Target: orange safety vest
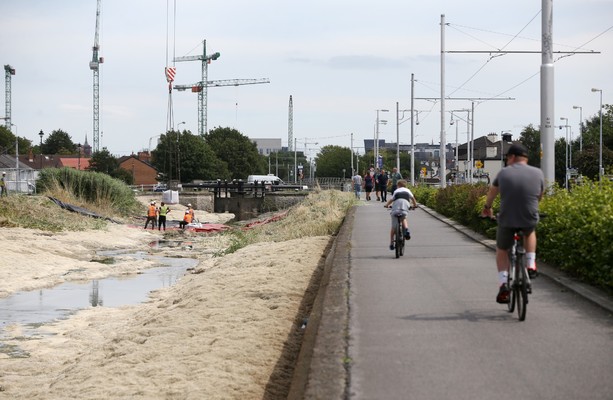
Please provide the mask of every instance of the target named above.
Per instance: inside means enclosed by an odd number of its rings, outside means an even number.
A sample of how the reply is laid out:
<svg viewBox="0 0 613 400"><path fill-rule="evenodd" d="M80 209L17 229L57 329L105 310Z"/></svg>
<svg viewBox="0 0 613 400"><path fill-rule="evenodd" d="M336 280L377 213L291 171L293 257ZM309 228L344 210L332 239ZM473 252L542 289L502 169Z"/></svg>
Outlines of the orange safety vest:
<svg viewBox="0 0 613 400"><path fill-rule="evenodd" d="M148 209L148 217L155 217L156 215L156 207L154 205L150 205Z"/></svg>
<svg viewBox="0 0 613 400"><path fill-rule="evenodd" d="M186 213L184 216L184 221L188 223L191 223L192 219L192 217L191 213Z"/></svg>

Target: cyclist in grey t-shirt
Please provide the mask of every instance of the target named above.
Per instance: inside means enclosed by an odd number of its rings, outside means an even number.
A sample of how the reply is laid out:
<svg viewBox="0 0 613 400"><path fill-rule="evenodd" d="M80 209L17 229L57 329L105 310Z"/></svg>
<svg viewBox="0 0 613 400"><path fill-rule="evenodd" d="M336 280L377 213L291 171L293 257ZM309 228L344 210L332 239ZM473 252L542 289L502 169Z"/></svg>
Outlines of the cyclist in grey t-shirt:
<svg viewBox="0 0 613 400"><path fill-rule="evenodd" d="M500 285L497 303L509 303L509 289L506 285L509 265L508 252L512 245L514 229L521 228L524 232L524 246L526 250L526 261L530 276L535 278L536 274L535 254L536 250L536 237L535 228L538 221L538 205L544 190L544 177L541 170L528 165L528 151L522 144L512 144L507 153L507 166L498 174L488 192L482 216L491 218L493 214L491 207L496 196L500 193L500 210L498 218L496 259Z"/></svg>

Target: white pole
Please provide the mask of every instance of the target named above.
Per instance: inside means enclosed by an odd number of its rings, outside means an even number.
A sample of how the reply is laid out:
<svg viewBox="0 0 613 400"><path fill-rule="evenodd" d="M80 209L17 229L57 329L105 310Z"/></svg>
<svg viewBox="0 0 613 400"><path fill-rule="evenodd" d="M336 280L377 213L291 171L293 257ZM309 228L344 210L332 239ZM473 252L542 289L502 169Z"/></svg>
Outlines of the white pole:
<svg viewBox="0 0 613 400"><path fill-rule="evenodd" d="M396 102L396 137L396 143L397 141L396 150L396 166L399 172L400 170L400 158L399 137L399 102Z"/></svg>
<svg viewBox="0 0 613 400"><path fill-rule="evenodd" d="M354 163L353 142L353 133L351 133L351 139L350 143L351 149L351 165L352 177L354 173L355 175L354 167Z"/></svg>
<svg viewBox="0 0 613 400"><path fill-rule="evenodd" d="M472 104L471 108L471 119L470 132L471 136L470 141L470 145L471 149L470 150L471 160L469 170L470 168L470 183L473 183L473 179L474 157L474 124L475 120L474 111L474 101L470 103Z"/></svg>
<svg viewBox="0 0 613 400"><path fill-rule="evenodd" d="M414 176L415 178L414 163L415 165L414 152L414 75L412 72L411 77L411 155L410 160L411 186L415 186ZM399 165L398 170L400 171Z"/></svg>
<svg viewBox="0 0 613 400"><path fill-rule="evenodd" d="M441 72L440 70L441 76L441 118L440 147L439 176L441 189L446 187L445 173L446 169L445 134L445 101L444 103L445 95L445 43L444 38L445 28L445 15L441 13Z"/></svg>
<svg viewBox="0 0 613 400"><path fill-rule="evenodd" d="M541 167L545 179L546 185L551 185L555 183L555 149L554 126L554 71L552 47L553 45L552 33L553 15L553 0L542 0L542 44L541 85L541 113L540 118L541 140L541 148L542 154Z"/></svg>

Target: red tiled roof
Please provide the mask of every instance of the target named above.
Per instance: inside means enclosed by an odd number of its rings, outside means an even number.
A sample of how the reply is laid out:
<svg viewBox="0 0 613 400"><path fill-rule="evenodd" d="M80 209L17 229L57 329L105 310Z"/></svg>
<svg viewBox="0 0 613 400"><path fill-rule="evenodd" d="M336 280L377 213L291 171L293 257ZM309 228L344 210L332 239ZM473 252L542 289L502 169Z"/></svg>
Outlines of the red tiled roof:
<svg viewBox="0 0 613 400"><path fill-rule="evenodd" d="M69 157L60 157L60 162L62 166L76 169L85 170L89 167L91 158L87 158L81 157L80 160L77 156L77 158Z"/></svg>

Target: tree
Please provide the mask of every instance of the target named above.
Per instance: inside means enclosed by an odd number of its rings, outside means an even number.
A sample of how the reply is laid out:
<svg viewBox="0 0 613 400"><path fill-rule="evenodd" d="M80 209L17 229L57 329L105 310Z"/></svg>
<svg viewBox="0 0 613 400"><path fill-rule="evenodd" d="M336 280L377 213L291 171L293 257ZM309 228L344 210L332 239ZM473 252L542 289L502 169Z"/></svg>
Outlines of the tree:
<svg viewBox="0 0 613 400"><path fill-rule="evenodd" d="M345 177L351 177L351 152L350 148L333 145L328 145L321 148L315 159L317 167L317 176L322 177L343 177L343 170L345 170Z"/></svg>
<svg viewBox="0 0 613 400"><path fill-rule="evenodd" d="M189 182L197 179L202 180L229 179L230 175L226 163L218 158L209 145L199 136L191 134L189 131L178 132L174 131L170 131L165 134L161 135L158 145L152 153L152 163L161 173L164 178L164 181L175 180L180 177L181 182Z"/></svg>
<svg viewBox="0 0 613 400"><path fill-rule="evenodd" d="M582 127L581 137L576 139L573 144L573 165L577 167L580 173L593 179L597 179L599 175L598 171L600 151L600 114L598 113L586 120ZM602 135L603 147L602 151L603 159L603 166L607 174L613 167L613 160L610 155L613 150L613 105L608 105L603 105L602 126ZM579 146L578 142L582 139L583 151L579 151Z"/></svg>
<svg viewBox="0 0 613 400"><path fill-rule="evenodd" d="M69 134L59 129L52 132L43 143L42 148L42 154L60 154L64 155L75 154L77 153L77 147L75 143L73 143Z"/></svg>
<svg viewBox="0 0 613 400"><path fill-rule="evenodd" d="M532 124L526 126L522 132L521 132L519 141L528 149L529 159L528 164L540 168L541 161L541 157L540 130L534 128ZM557 147L556 149L556 154L558 154Z"/></svg>
<svg viewBox="0 0 613 400"><path fill-rule="evenodd" d="M230 173L230 179L245 179L248 175L259 174L264 174L267 170L267 162L266 158L260 155L254 142L246 136L234 129L217 127L204 135L204 139L219 159L225 162Z"/></svg>
<svg viewBox="0 0 613 400"><path fill-rule="evenodd" d="M105 146L103 149L99 151L94 153L91 158L90 163L88 170L93 171L105 173L110 175L114 172L119 168L119 163L117 158L110 154L110 153Z"/></svg>
<svg viewBox="0 0 613 400"><path fill-rule="evenodd" d="M31 141L25 138L20 137L16 137L11 131L4 126L0 126L0 150L2 154L14 154L15 145L15 141L17 138L18 150L19 154L26 154L32 145Z"/></svg>

